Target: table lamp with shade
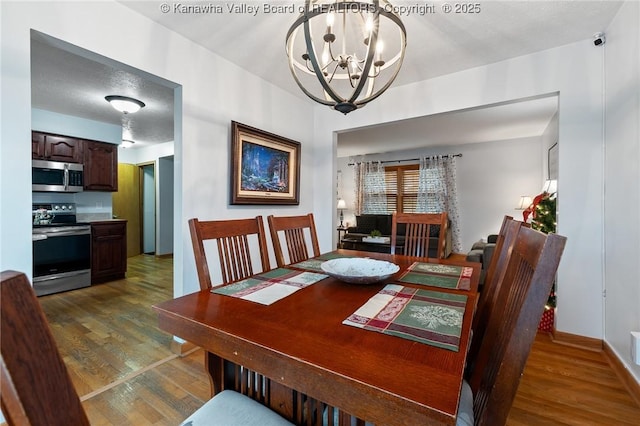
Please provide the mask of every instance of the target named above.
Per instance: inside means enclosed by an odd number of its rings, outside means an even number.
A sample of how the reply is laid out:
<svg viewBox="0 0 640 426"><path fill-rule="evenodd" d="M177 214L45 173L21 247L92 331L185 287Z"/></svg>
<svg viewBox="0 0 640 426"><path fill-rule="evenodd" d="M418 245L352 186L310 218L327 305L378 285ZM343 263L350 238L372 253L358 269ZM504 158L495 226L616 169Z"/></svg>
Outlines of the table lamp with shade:
<svg viewBox="0 0 640 426"><path fill-rule="evenodd" d="M337 208L340 212L340 217L339 215L340 220L340 224L339 227L342 228L344 227L343 220L344 220L344 216L343 212L346 208L346 203L344 199L340 198L339 197L337 204Z"/></svg>
<svg viewBox="0 0 640 426"><path fill-rule="evenodd" d="M518 204L516 208L516 210L524 210L528 208L532 203L533 199L529 196L523 196L525 195L521 196Z"/></svg>

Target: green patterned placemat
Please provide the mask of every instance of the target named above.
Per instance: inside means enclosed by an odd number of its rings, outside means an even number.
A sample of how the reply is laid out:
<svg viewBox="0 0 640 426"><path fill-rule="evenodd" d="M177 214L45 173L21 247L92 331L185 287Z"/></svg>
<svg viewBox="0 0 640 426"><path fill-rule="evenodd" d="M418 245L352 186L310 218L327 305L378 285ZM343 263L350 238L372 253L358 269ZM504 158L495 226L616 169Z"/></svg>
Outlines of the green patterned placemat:
<svg viewBox="0 0 640 426"><path fill-rule="evenodd" d="M469 290L473 271L472 267L448 265L434 263L414 262L408 269L398 280L400 282L424 285L443 288L462 290Z"/></svg>
<svg viewBox="0 0 640 426"><path fill-rule="evenodd" d="M322 271L322 270L320 265L325 261L338 258L352 257L350 256L335 252L330 252L321 255L317 257L305 260L289 266L301 269L309 270L314 271Z"/></svg>
<svg viewBox="0 0 640 426"><path fill-rule="evenodd" d="M461 332L467 299L466 295L406 287L395 284L389 284L349 317L343 321L343 324L404 338L457 352L459 348Z"/></svg>

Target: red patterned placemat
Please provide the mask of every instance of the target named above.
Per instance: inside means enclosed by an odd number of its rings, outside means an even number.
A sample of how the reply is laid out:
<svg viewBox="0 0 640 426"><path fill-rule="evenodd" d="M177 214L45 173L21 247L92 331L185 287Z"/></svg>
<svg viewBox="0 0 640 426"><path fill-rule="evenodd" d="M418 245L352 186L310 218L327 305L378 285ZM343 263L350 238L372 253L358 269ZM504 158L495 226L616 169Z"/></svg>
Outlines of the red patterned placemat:
<svg viewBox="0 0 640 426"><path fill-rule="evenodd" d="M349 317L343 321L343 324L404 338L457 352L459 348L460 338L467 299L466 295L449 293L401 286L396 284L390 284L385 287Z"/></svg>
<svg viewBox="0 0 640 426"><path fill-rule="evenodd" d="M228 285L226 285L214 288L210 291L213 293L226 295L252 301L266 305L269 305L301 289L328 277L328 275L311 272L300 271L284 268L278 268Z"/></svg>

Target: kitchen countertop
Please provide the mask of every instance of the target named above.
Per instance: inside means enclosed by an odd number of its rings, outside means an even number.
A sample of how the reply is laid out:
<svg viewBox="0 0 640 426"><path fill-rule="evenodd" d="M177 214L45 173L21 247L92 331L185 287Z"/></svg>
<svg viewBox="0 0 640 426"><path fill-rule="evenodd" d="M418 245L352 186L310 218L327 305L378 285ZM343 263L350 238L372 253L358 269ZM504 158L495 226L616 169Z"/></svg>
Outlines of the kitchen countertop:
<svg viewBox="0 0 640 426"><path fill-rule="evenodd" d="M90 220L89 223L104 223L123 222L127 222L127 219L101 219L99 220Z"/></svg>

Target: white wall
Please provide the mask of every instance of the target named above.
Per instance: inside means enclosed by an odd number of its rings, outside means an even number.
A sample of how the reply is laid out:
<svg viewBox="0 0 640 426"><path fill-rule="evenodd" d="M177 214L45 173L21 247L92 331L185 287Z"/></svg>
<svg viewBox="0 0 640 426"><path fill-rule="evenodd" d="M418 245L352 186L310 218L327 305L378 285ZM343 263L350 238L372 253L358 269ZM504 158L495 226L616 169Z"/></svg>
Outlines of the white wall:
<svg viewBox="0 0 640 426"><path fill-rule="evenodd" d="M640 2L627 2L621 8L606 32L606 42L601 52L606 58L606 114L605 197L604 214L606 303L605 312L605 340L625 363L640 383L640 366L633 364L630 355L630 331L640 331L640 115Z"/></svg>
<svg viewBox="0 0 640 426"><path fill-rule="evenodd" d="M198 286L186 218L193 217L222 219L272 214L300 214L313 210L312 170L314 157L312 107L309 102L282 91L188 40L145 18L116 2L0 2L1 11L2 81L2 118L0 162L2 204L0 208L0 230L1 234L0 269L17 269L31 274L31 229L30 146L27 142L31 132L30 77L30 29L36 30L176 83L181 86L175 92L176 112L174 169L176 176L175 207L174 294L179 295L198 290ZM302 143L300 206L245 207L228 205L230 120L235 120L298 141ZM113 31L113 22L127 31ZM326 242L321 249L329 249Z"/></svg>
<svg viewBox="0 0 640 426"><path fill-rule="evenodd" d="M32 130L45 132L111 143L116 144L120 144L122 139L122 126L110 124L68 115L53 112L35 108L31 109Z"/></svg>
<svg viewBox="0 0 640 426"><path fill-rule="evenodd" d="M559 211L558 232L569 238L559 270L557 325L559 331L601 339L604 334L602 319L603 311L602 287L603 265L602 246L603 210L603 168L602 161L603 139L603 59L601 51L593 46L592 40L588 38L580 42L408 85L393 88L362 109L351 113L346 117L325 107L316 106L315 143L318 148L316 159L316 181L327 180L327 171L337 171L335 156L335 132L359 127L531 97L559 93L559 194ZM323 238L332 237L336 214L333 202L336 172L333 172L333 186L319 187L314 193L318 229Z"/></svg>
<svg viewBox="0 0 640 426"><path fill-rule="evenodd" d="M469 144L446 147L432 147L416 150L409 150L357 157L360 160L397 160L444 154L463 154L461 158L456 158L457 180L457 187L461 233L462 252L467 252L475 241L486 238L489 234L495 234L499 231L504 215L510 215L522 221L521 211L515 209L521 195L533 196L538 194L542 186L542 158L541 137ZM353 167L347 165L350 161L349 157L338 158L338 169L341 173L341 181L337 192L346 202L349 209L345 211L345 220L353 224L356 220L353 214L355 195L355 191Z"/></svg>

